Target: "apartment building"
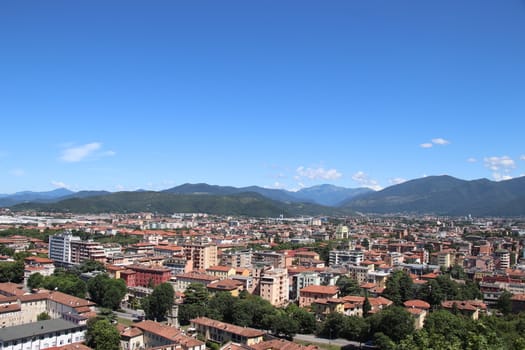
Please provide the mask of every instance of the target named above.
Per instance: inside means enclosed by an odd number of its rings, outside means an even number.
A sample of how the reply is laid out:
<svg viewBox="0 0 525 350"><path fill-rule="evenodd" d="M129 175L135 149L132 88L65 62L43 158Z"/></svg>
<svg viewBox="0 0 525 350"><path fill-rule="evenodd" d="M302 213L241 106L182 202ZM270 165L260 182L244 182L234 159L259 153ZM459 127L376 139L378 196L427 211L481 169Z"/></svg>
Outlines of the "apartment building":
<svg viewBox="0 0 525 350"><path fill-rule="evenodd" d="M264 271L260 279L259 284L259 293L260 297L264 299L269 301L272 305L276 306L280 306L284 305L288 302L289 298L289 285L288 274L286 269L273 269Z"/></svg>
<svg viewBox="0 0 525 350"><path fill-rule="evenodd" d="M176 281L174 285L174 290L177 292L184 292L190 284L195 283L199 283L205 285L205 286L211 283L221 280L217 277L212 275L202 273L192 272L181 274L176 275Z"/></svg>
<svg viewBox="0 0 525 350"><path fill-rule="evenodd" d="M106 262L106 256L104 248L99 243L91 241L71 241L70 244L71 263L78 264L88 260L92 260L104 263Z"/></svg>
<svg viewBox="0 0 525 350"><path fill-rule="evenodd" d="M290 300L297 300L299 297L299 291L303 288L307 286L314 285L321 285L321 279L318 272L303 272L292 276L291 280L292 280L290 292Z"/></svg>
<svg viewBox="0 0 525 350"><path fill-rule="evenodd" d="M143 265L129 265L126 270L120 271L120 276L125 282L128 287L134 287L138 286L142 287L155 286L162 283L170 281L171 275L171 270L167 268L163 267L155 267Z"/></svg>
<svg viewBox="0 0 525 350"><path fill-rule="evenodd" d="M71 242L76 242L82 240L77 236L73 236L71 232L66 231L49 237L49 248L48 257L54 261L55 263L67 265L71 263Z"/></svg>
<svg viewBox="0 0 525 350"><path fill-rule="evenodd" d="M270 266L277 269L282 269L286 267L286 262L285 255L283 254L271 251L254 251L252 257L252 265L265 266Z"/></svg>
<svg viewBox="0 0 525 350"><path fill-rule="evenodd" d="M192 270L203 270L213 266L217 265L218 258L217 251L217 246L212 244L202 243L187 243L183 244L184 254L186 257L186 259L192 262Z"/></svg>
<svg viewBox="0 0 525 350"><path fill-rule="evenodd" d="M349 264L358 265L364 260L364 252L356 250L332 250L329 254L329 262L330 266L337 265Z"/></svg>
<svg viewBox="0 0 525 350"><path fill-rule="evenodd" d="M235 268L248 268L252 267L252 262L253 254L251 250L240 250L242 251L228 252L224 252L221 257L221 265L231 266Z"/></svg>

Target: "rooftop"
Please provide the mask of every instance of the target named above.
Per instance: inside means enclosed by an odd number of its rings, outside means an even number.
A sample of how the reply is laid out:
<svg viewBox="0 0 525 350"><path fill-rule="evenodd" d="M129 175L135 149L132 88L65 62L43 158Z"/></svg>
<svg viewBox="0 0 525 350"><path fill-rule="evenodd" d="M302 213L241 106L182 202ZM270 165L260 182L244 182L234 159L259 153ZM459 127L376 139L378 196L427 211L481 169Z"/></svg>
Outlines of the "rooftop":
<svg viewBox="0 0 525 350"><path fill-rule="evenodd" d="M58 332L81 328L85 328L85 326L81 326L61 319L53 319L51 320L39 321L32 323L0 329L0 340L4 342L18 339L30 336L37 336L47 334L53 332Z"/></svg>

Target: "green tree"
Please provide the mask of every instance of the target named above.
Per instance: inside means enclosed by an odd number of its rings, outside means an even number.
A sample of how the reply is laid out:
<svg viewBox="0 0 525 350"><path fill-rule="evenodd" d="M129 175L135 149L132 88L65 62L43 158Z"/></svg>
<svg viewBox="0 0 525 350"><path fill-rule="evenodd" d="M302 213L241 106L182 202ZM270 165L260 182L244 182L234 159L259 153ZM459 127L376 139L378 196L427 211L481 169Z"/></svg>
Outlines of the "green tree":
<svg viewBox="0 0 525 350"><path fill-rule="evenodd" d="M29 289L36 289L41 287L44 281L44 276L37 272L30 275L27 280L27 285Z"/></svg>
<svg viewBox="0 0 525 350"><path fill-rule="evenodd" d="M326 338L332 339L337 338L342 335L345 327L345 316L341 314L336 312L337 313L332 313L328 315L322 323L319 332L319 336Z"/></svg>
<svg viewBox="0 0 525 350"><path fill-rule="evenodd" d="M405 308L396 306L391 306L375 314L368 317L367 320L370 326L370 330L372 334L378 333L382 333L390 338L393 342L398 342L414 332L414 319L410 313Z"/></svg>
<svg viewBox="0 0 525 350"><path fill-rule="evenodd" d="M412 280L410 276L405 271L399 270L393 273L387 280L385 289L383 293L383 296L393 301L395 305L400 306L406 301L414 298L415 288Z"/></svg>
<svg viewBox="0 0 525 350"><path fill-rule="evenodd" d="M47 312L43 312L37 315L37 321L48 320L52 319L51 318L50 316Z"/></svg>
<svg viewBox="0 0 525 350"><path fill-rule="evenodd" d="M339 277L336 283L336 285L339 289L339 293L341 297L343 297L349 295L360 295L361 293L361 289L357 280L344 275Z"/></svg>
<svg viewBox="0 0 525 350"><path fill-rule="evenodd" d="M98 261L90 260L86 260L77 266L74 269L77 274L96 271L106 272L106 268L105 268L104 264Z"/></svg>
<svg viewBox="0 0 525 350"><path fill-rule="evenodd" d="M512 295L509 291L504 291L500 296L497 301L496 306L497 309L505 315L511 314L512 310L512 303L511 299Z"/></svg>
<svg viewBox="0 0 525 350"><path fill-rule="evenodd" d="M289 304L285 310L290 317L297 322L298 326L298 333L306 334L310 334L315 332L316 328L316 322L314 314L309 312L303 308L298 307L296 304Z"/></svg>
<svg viewBox="0 0 525 350"><path fill-rule="evenodd" d="M191 283L186 289L184 293L184 301L182 305L179 305L178 312L179 322L184 325L189 324L190 320L197 317L208 315L212 317L224 317L225 310L215 301L213 306L217 308L208 308L208 303L210 300L210 296L208 291L204 284L198 283ZM222 295L218 298L227 298L226 296Z"/></svg>
<svg viewBox="0 0 525 350"><path fill-rule="evenodd" d="M239 300L233 296L228 292L219 292L214 295L209 301L206 310L206 316L221 321L229 323L233 323L233 305Z"/></svg>
<svg viewBox="0 0 525 350"><path fill-rule="evenodd" d="M77 275L58 270L53 275L45 277L43 282L42 287L49 290L57 290L63 293L75 296L81 298L85 298L87 290L86 283L77 276Z"/></svg>
<svg viewBox="0 0 525 350"><path fill-rule="evenodd" d="M356 316L350 316L344 318L344 326L341 332L340 336L346 339L356 341L366 341L369 331L369 327L368 323L364 318Z"/></svg>
<svg viewBox="0 0 525 350"><path fill-rule="evenodd" d="M174 301L174 291L172 286L168 283L161 283L155 287L151 295L144 299L148 300L144 305L144 309L147 319L152 320L160 321L164 321L168 312L170 311L173 305Z"/></svg>
<svg viewBox="0 0 525 350"><path fill-rule="evenodd" d="M103 307L115 310L119 308L121 302L126 293L127 289L125 283L122 279L112 279L106 274L100 274L90 279L87 284L87 288L92 300L96 303Z"/></svg>
<svg viewBox="0 0 525 350"><path fill-rule="evenodd" d="M367 317L369 314L372 308L371 304L367 296L366 295L363 304L363 317Z"/></svg>
<svg viewBox="0 0 525 350"><path fill-rule="evenodd" d="M15 262L0 262L0 282L8 282L19 283L23 281L24 273L24 265L23 261L17 261Z"/></svg>
<svg viewBox="0 0 525 350"><path fill-rule="evenodd" d="M88 321L87 325L86 338L86 344L95 350L120 350L120 335L118 331L108 320L104 319L99 319L93 318Z"/></svg>

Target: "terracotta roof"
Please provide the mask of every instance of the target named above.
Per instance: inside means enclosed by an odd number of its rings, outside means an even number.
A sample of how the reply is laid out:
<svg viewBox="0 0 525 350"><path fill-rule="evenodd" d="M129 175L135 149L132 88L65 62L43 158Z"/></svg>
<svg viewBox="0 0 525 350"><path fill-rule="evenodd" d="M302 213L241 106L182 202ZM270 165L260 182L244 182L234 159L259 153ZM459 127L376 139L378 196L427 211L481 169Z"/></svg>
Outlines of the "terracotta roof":
<svg viewBox="0 0 525 350"><path fill-rule="evenodd" d="M18 296L26 293L22 290L23 286L20 284L18 284L10 282L6 282L4 283L0 283L0 292L5 292L2 294L16 295Z"/></svg>
<svg viewBox="0 0 525 350"><path fill-rule="evenodd" d="M12 312L16 312L21 310L21 309L20 305L16 303L17 304L10 304L0 305L0 314Z"/></svg>
<svg viewBox="0 0 525 350"><path fill-rule="evenodd" d="M315 285L311 285L305 287L300 290L300 293L310 293L325 294L332 295L337 294L339 290L338 287L334 286L325 286Z"/></svg>
<svg viewBox="0 0 525 350"><path fill-rule="evenodd" d="M206 271L215 271L224 272L228 272L233 268L230 266L221 266L217 265L219 266L213 266L206 269Z"/></svg>
<svg viewBox="0 0 525 350"><path fill-rule="evenodd" d="M316 350L320 348L314 345L305 345L297 344L293 342L282 339L274 339L251 345L250 348L254 350Z"/></svg>
<svg viewBox="0 0 525 350"><path fill-rule="evenodd" d="M135 327L127 327L122 331L120 332L120 336L123 337L131 338L142 335L143 333L144 332L140 329Z"/></svg>
<svg viewBox="0 0 525 350"><path fill-rule="evenodd" d="M412 308L425 309L430 309L430 304L422 300L416 299L412 299L414 300L408 300L404 302L404 306L408 308Z"/></svg>
<svg viewBox="0 0 525 350"><path fill-rule="evenodd" d="M134 326L142 330L156 335L178 344L181 344L187 347L191 347L203 345L204 343L196 339L187 336L183 334L177 329L173 327L163 325L153 321L147 320L134 324Z"/></svg>
<svg viewBox="0 0 525 350"><path fill-rule="evenodd" d="M225 279L221 281L213 282L207 285L207 288L219 290L234 290L244 285L243 284L242 282L230 279Z"/></svg>
<svg viewBox="0 0 525 350"><path fill-rule="evenodd" d="M191 320L191 325L195 324L217 329L230 333L239 335L247 338L262 337L265 333L264 331L252 328L244 327L239 326L214 320L209 318L204 317L200 317Z"/></svg>
<svg viewBox="0 0 525 350"><path fill-rule="evenodd" d="M475 311L479 309L486 309L486 305L483 302L474 300L461 301L459 300L447 300L449 301L444 301L441 303L442 307L449 309L452 309L455 304L458 310L462 310Z"/></svg>

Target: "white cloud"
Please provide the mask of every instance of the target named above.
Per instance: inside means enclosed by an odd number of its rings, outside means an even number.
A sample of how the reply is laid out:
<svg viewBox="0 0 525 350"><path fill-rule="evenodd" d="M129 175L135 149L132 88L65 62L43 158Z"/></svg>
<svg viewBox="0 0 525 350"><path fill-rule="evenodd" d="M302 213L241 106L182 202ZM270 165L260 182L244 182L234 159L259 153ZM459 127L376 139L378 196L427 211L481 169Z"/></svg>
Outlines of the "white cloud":
<svg viewBox="0 0 525 350"><path fill-rule="evenodd" d="M525 155L521 155L520 158L520 160L524 160L525 162Z"/></svg>
<svg viewBox="0 0 525 350"><path fill-rule="evenodd" d="M476 163L477 161L477 159L473 157L469 157L466 161L470 163Z"/></svg>
<svg viewBox="0 0 525 350"><path fill-rule="evenodd" d="M420 144L420 147L423 148L432 148L434 144L435 145L445 145L450 144L450 141L447 140L443 138L434 138L430 141L432 142L428 142Z"/></svg>
<svg viewBox="0 0 525 350"><path fill-rule="evenodd" d="M23 169L17 168L16 169L12 169L10 172L11 175L17 177L21 177L25 175L26 175L26 173Z"/></svg>
<svg viewBox="0 0 525 350"><path fill-rule="evenodd" d="M506 174L502 174L497 172L492 173L494 180L498 181L509 180L513 178L512 176Z"/></svg>
<svg viewBox="0 0 525 350"><path fill-rule="evenodd" d="M71 187L63 182L59 181L53 181L55 180L51 181L51 183L54 187L59 188L68 188Z"/></svg>
<svg viewBox="0 0 525 350"><path fill-rule="evenodd" d="M502 156L500 157L495 156L491 157L484 157L484 166L489 169L493 172L492 176L494 180L498 181L511 179L512 177L510 173L516 166L515 161L511 158L507 156Z"/></svg>
<svg viewBox="0 0 525 350"><path fill-rule="evenodd" d="M513 169L515 168L515 161L509 157L508 156L496 157L498 156L495 156L491 157L485 157L484 160L484 166L494 171L498 171L503 170L504 172L508 172Z"/></svg>
<svg viewBox="0 0 525 350"><path fill-rule="evenodd" d="M400 184L407 181L406 179L402 178L398 178L400 177L396 178L389 179L389 183L394 185L399 184Z"/></svg>
<svg viewBox="0 0 525 350"><path fill-rule="evenodd" d="M302 178L306 178L312 180L316 180L320 179L325 180L334 180L339 179L343 174L335 169L324 169L323 167L315 168L306 168L301 166L296 169L297 174L294 178L295 180L299 180Z"/></svg>
<svg viewBox="0 0 525 350"><path fill-rule="evenodd" d="M101 151L102 144L98 142L94 142L86 144L79 146L69 147L63 150L60 159L65 162L79 162L84 160L88 158L97 158L110 156L114 156L116 153L110 150L106 151Z"/></svg>
<svg viewBox="0 0 525 350"><path fill-rule="evenodd" d="M370 179L368 175L361 171L356 172L351 178L362 186L370 188L376 190L381 190L382 188L376 180Z"/></svg>
<svg viewBox="0 0 525 350"><path fill-rule="evenodd" d="M432 143L438 145L446 145L450 143L451 142L447 140L442 138L434 138L433 140L432 138Z"/></svg>

